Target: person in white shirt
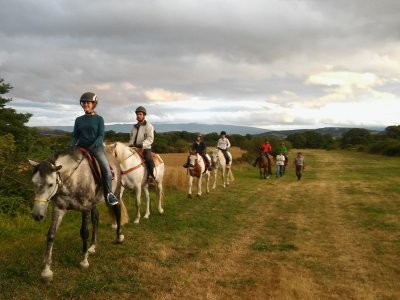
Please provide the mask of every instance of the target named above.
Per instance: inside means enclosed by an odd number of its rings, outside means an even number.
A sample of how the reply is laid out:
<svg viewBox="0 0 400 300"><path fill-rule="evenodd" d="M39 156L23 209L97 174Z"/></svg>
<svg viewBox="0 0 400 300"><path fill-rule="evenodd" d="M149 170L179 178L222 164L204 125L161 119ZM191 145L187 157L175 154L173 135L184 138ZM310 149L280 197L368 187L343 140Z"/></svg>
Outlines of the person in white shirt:
<svg viewBox="0 0 400 300"><path fill-rule="evenodd" d="M230 141L226 137L226 133L225 131L221 131L220 136L219 140L218 138L217 148L222 151L226 161L226 165L229 166L230 160L230 158L227 152L228 148L231 147Z"/></svg>
<svg viewBox="0 0 400 300"><path fill-rule="evenodd" d="M145 119L147 112L143 106L139 106L135 111L136 115L137 124L133 125L131 132L130 139L130 147L134 147L142 149L147 169L148 177L148 184L155 184L154 167L154 162L152 156L152 152L151 147L154 140L154 129L152 125Z"/></svg>
<svg viewBox="0 0 400 300"><path fill-rule="evenodd" d="M283 175L283 170L285 163L285 156L281 153L283 152L279 152L275 159L276 161L276 177L282 177Z"/></svg>

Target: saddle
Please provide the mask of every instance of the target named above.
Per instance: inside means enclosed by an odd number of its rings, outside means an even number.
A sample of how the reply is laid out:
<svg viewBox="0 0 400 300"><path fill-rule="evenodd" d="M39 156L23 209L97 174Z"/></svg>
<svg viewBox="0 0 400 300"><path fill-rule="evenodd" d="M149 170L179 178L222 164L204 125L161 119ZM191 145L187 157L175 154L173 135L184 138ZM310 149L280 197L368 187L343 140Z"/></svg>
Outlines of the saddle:
<svg viewBox="0 0 400 300"><path fill-rule="evenodd" d="M88 162L94 178L96 183L100 185L102 185L103 184L101 171L100 166L98 162L85 148L81 147L79 148L82 154L86 157ZM111 165L109 165L111 172L112 176L112 180L114 180L115 176L114 170L113 169Z"/></svg>
<svg viewBox="0 0 400 300"><path fill-rule="evenodd" d="M152 157L154 164L155 167L159 166L160 164L164 163L160 156L156 153L152 151ZM145 165L145 159L143 153L143 149L141 148L134 147L130 146L130 149L137 152L142 162L142 165Z"/></svg>

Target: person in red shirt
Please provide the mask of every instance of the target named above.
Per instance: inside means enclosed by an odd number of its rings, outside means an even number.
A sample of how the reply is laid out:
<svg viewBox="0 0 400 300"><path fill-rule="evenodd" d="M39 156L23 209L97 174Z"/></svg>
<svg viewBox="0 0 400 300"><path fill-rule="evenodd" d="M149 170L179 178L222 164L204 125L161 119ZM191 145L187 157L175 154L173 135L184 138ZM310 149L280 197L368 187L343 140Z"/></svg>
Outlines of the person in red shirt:
<svg viewBox="0 0 400 300"><path fill-rule="evenodd" d="M268 139L265 139L264 143L260 145L259 149L260 153L260 155L264 155L267 157L268 161L268 171L271 176L272 173L271 168L271 164L270 155L272 155L272 147L269 142ZM258 156L253 164L254 168L256 166L260 158Z"/></svg>

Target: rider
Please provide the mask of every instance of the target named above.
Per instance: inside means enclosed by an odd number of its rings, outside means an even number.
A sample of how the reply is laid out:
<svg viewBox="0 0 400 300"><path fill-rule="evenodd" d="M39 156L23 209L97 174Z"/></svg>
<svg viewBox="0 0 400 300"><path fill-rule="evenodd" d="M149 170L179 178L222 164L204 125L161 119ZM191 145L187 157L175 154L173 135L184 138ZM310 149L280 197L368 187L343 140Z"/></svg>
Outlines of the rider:
<svg viewBox="0 0 400 300"><path fill-rule="evenodd" d="M104 138L104 119L93 110L96 108L98 101L97 95L91 92L85 92L80 99L80 104L86 114L76 118L74 126L73 135L70 143L72 146L76 146L84 148L98 161L104 179L103 179L105 187L105 199L107 204L112 206L118 204L118 199L112 192L112 177L111 172L106 154L104 150L103 142Z"/></svg>
<svg viewBox="0 0 400 300"><path fill-rule="evenodd" d="M131 132L130 139L130 147L134 147L143 149L143 154L145 161L147 169L148 177L148 184L155 184L154 167L155 167L154 162L152 156L151 146L154 140L154 129L152 125L145 119L147 112L143 106L140 106L135 109L137 124L133 125Z"/></svg>
<svg viewBox="0 0 400 300"><path fill-rule="evenodd" d="M203 159L206 164L206 168L210 171L212 170L211 161L211 160L209 156L206 152L206 145L202 139L202 134L197 132L195 140L191 147L191 150L194 151L200 155Z"/></svg>
<svg viewBox="0 0 400 300"><path fill-rule="evenodd" d="M271 164L270 155L272 155L272 147L268 139L265 139L264 143L259 146L260 155L265 155L268 161L268 171L270 175L272 174L271 169ZM258 156L253 164L254 168L258 162L260 158Z"/></svg>
<svg viewBox="0 0 400 300"><path fill-rule="evenodd" d="M219 140L218 138L217 148L222 151L226 161L226 166L229 167L230 159L227 149L231 146L230 141L226 137L226 133L225 131L221 131L220 136Z"/></svg>

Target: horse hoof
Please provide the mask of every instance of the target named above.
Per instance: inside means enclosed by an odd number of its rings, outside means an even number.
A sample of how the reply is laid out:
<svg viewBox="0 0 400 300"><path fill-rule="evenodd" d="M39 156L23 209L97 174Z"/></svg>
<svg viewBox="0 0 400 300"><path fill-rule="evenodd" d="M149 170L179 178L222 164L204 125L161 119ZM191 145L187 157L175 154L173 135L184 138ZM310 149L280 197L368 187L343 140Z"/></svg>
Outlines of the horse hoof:
<svg viewBox="0 0 400 300"><path fill-rule="evenodd" d="M145 219L149 219L149 215L145 215L144 218Z"/></svg>
<svg viewBox="0 0 400 300"><path fill-rule="evenodd" d="M199 198L202 196L199 194L197 194L196 197Z"/></svg>
<svg viewBox="0 0 400 300"><path fill-rule="evenodd" d="M192 195L190 194L188 194L187 198L192 198Z"/></svg>
<svg viewBox="0 0 400 300"><path fill-rule="evenodd" d="M123 243L124 239L124 235L122 233L118 238L117 242L120 244Z"/></svg>
<svg viewBox="0 0 400 300"><path fill-rule="evenodd" d="M135 219L134 224L139 224L139 219Z"/></svg>
<svg viewBox="0 0 400 300"><path fill-rule="evenodd" d="M159 209L159 214L163 214L164 212L164 210L163 209Z"/></svg>
<svg viewBox="0 0 400 300"><path fill-rule="evenodd" d="M50 269L46 269L42 271L41 276L42 280L47 283L51 282L53 279L53 273Z"/></svg>
<svg viewBox="0 0 400 300"><path fill-rule="evenodd" d="M95 245L91 245L93 246L89 247L88 252L90 254L94 254L96 251L96 246Z"/></svg>
<svg viewBox="0 0 400 300"><path fill-rule="evenodd" d="M80 262L80 268L83 269L87 269L89 266L89 264L87 260L82 260L84 261Z"/></svg>
<svg viewBox="0 0 400 300"><path fill-rule="evenodd" d="M113 229L117 229L117 224L113 223L115 224L111 224L111 228Z"/></svg>

